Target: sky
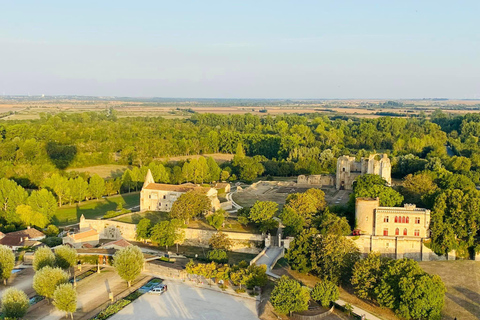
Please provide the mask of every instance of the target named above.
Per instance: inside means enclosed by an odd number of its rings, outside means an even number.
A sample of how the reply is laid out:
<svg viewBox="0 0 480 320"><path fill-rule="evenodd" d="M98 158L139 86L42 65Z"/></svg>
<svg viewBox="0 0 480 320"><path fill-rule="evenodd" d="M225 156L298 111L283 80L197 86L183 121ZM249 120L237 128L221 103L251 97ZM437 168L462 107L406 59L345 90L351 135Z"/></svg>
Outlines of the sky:
<svg viewBox="0 0 480 320"><path fill-rule="evenodd" d="M429 1L425 0L339 1L246 1L97 1L14 1L0 0L0 95L67 95L192 98L367 99L418 99L427 98L480 99L480 1Z"/></svg>

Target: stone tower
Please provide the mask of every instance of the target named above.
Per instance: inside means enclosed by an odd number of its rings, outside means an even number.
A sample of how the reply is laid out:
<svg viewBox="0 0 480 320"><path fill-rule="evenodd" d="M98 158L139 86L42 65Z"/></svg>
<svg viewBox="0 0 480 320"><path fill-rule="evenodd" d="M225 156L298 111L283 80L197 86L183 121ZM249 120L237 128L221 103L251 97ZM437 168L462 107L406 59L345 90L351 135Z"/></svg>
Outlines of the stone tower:
<svg viewBox="0 0 480 320"><path fill-rule="evenodd" d="M379 207L379 197L375 198L356 198L355 205L355 216L357 228L361 231L362 234L373 235L374 233L374 229L375 223L374 219L375 217L374 213L375 209Z"/></svg>

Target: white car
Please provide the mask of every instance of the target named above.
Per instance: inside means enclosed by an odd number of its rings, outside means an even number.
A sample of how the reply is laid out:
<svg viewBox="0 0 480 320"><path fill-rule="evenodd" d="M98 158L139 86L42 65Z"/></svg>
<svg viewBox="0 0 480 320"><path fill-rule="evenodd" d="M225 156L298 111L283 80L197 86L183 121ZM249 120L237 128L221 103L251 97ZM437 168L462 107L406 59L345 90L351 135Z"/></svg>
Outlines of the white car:
<svg viewBox="0 0 480 320"><path fill-rule="evenodd" d="M153 288L148 292L150 293L157 294L161 294L167 291L167 285L161 284Z"/></svg>

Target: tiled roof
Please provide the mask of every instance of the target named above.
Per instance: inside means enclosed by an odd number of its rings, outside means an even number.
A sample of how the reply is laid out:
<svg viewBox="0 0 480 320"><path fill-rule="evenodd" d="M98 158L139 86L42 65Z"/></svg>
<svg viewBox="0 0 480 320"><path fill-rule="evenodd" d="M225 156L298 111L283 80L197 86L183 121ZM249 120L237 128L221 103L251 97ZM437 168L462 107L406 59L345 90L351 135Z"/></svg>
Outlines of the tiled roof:
<svg viewBox="0 0 480 320"><path fill-rule="evenodd" d="M100 234L94 229L90 228L88 229L82 230L78 233L70 235L74 240L78 240L93 236Z"/></svg>
<svg viewBox="0 0 480 320"><path fill-rule="evenodd" d="M120 240L113 241L106 243L100 247L102 248L106 248L110 246L128 247L128 246L132 245L129 242L124 239L118 239Z"/></svg>
<svg viewBox="0 0 480 320"><path fill-rule="evenodd" d="M12 232L8 233L4 236L11 236L28 237L29 239L42 237L46 235L42 232L34 228L26 228L28 229Z"/></svg>
<svg viewBox="0 0 480 320"><path fill-rule="evenodd" d="M155 190L167 191L182 192L186 192L194 190L197 191L203 192L207 192L211 189L207 187L201 187L194 184L188 183L187 183L180 185L163 184L155 183L151 183L146 186L142 189Z"/></svg>
<svg viewBox="0 0 480 320"><path fill-rule="evenodd" d="M22 246L25 241L34 238L40 238L45 236L42 232L37 230L33 228L29 228L27 229L13 232L7 233L4 237L0 239L0 244L12 247L15 246Z"/></svg>

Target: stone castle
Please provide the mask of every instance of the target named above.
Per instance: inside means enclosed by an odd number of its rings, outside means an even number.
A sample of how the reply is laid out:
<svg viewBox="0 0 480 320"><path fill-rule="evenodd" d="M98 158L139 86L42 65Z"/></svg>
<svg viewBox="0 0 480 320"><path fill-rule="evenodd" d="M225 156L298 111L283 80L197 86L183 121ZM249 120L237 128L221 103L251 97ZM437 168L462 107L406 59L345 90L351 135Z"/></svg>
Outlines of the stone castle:
<svg viewBox="0 0 480 320"><path fill-rule="evenodd" d="M390 160L386 154L381 155L374 154L367 157L362 157L360 161L356 161L355 157L345 156L338 157L337 164L336 175L302 175L298 176L297 183L301 185L306 185L319 187L328 186L335 186L337 190L353 190L353 183L358 176L365 174L375 174L380 176L386 180L389 185L391 184L391 165Z"/></svg>
<svg viewBox="0 0 480 320"><path fill-rule="evenodd" d="M384 255L395 259L410 258L419 261L455 259L455 253L453 252L447 257L440 257L424 245L425 241L428 241L430 236L429 226L430 222L430 210L422 208L418 208L412 204L406 204L402 207L381 207L379 203L379 198L357 198L355 205L355 216L357 228L354 232L358 235L351 237L359 248L361 253L366 254L373 251L379 252Z"/></svg>

